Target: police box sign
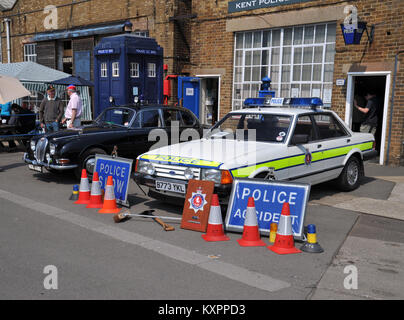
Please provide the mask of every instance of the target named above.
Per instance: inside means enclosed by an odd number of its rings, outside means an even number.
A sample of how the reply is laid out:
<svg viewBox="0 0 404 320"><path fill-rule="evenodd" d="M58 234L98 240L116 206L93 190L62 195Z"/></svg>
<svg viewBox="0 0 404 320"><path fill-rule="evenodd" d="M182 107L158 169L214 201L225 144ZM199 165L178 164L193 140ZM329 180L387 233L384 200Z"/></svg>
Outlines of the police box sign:
<svg viewBox="0 0 404 320"><path fill-rule="evenodd" d="M252 10L263 8L273 7L277 6L293 4L306 2L311 1L318 1L316 0L238 0L236 1L232 1L228 3L228 12L231 13L243 11Z"/></svg>
<svg viewBox="0 0 404 320"><path fill-rule="evenodd" d="M132 167L133 160L129 159L109 156L101 155L97 154L96 157L94 170L98 173L102 189L105 190L105 185L109 176L113 177L116 202L126 206L130 205L128 204L127 197L129 184Z"/></svg>
<svg viewBox="0 0 404 320"><path fill-rule="evenodd" d="M301 183L293 183L277 181L272 181L260 179L235 179L233 185L228 207L225 224L227 230L231 231L242 232L243 230L246 211L249 197L254 197L259 229L261 234L269 235L271 222L279 223L282 208L284 203L288 202L290 206L290 214L292 222L292 228L295 239L303 239L303 232L305 213L310 191L310 185Z"/></svg>

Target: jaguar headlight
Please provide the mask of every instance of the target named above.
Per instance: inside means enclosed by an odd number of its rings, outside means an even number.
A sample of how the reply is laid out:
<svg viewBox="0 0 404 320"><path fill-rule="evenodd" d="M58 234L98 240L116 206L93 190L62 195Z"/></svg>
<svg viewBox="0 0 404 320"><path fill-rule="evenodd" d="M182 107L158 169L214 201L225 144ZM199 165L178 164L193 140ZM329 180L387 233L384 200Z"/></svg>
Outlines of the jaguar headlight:
<svg viewBox="0 0 404 320"><path fill-rule="evenodd" d="M202 169L201 175L201 179L204 180L214 181L216 183L220 183L221 181L221 170L213 169Z"/></svg>
<svg viewBox="0 0 404 320"><path fill-rule="evenodd" d="M56 152L56 146L52 143L51 142L49 146L50 148L50 155L54 155Z"/></svg>
<svg viewBox="0 0 404 320"><path fill-rule="evenodd" d="M32 141L31 139L30 146L31 150L34 151L35 151L36 147L36 141Z"/></svg>

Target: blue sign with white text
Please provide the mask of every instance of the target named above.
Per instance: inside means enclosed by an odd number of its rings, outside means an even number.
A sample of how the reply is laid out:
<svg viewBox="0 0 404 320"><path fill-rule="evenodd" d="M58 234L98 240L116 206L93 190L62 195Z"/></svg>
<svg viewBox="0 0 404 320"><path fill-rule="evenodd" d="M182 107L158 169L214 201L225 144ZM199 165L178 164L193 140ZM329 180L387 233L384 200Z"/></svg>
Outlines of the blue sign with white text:
<svg viewBox="0 0 404 320"><path fill-rule="evenodd" d="M122 158L100 155L96 155L95 171L99 174L99 178L101 183L101 187L104 191L108 176L113 176L115 196L117 202L124 205L128 205L127 201L127 197L130 178L133 160Z"/></svg>
<svg viewBox="0 0 404 320"><path fill-rule="evenodd" d="M279 223L280 216L282 211L283 203L288 202L290 206L290 213L294 237L299 238L303 238L303 231L306 208L310 190L310 184L294 183L256 179L236 179L233 184L232 192L230 197L226 219L226 230L243 232L245 216L249 197L253 197L254 199L260 233L268 235L270 231L270 225L272 222Z"/></svg>

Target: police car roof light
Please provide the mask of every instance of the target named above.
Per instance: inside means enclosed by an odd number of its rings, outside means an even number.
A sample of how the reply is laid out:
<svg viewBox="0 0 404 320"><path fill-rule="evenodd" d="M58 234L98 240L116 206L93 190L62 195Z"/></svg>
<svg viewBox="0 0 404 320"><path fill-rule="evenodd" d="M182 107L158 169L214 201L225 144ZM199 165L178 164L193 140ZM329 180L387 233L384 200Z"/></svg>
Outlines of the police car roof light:
<svg viewBox="0 0 404 320"><path fill-rule="evenodd" d="M244 102L243 108L266 107L279 107L300 108L307 108L316 109L323 106L323 102L321 98L316 97L302 98L273 98L269 97L263 98L247 98Z"/></svg>

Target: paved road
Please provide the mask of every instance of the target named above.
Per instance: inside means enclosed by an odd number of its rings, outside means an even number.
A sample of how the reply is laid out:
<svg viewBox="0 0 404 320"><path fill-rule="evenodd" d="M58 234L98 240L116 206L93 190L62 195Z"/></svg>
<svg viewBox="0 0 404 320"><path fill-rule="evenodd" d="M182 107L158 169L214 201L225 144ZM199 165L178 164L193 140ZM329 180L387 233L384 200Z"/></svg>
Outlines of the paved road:
<svg viewBox="0 0 404 320"><path fill-rule="evenodd" d="M170 222L177 230L165 233L154 221L136 218L121 224L114 224L111 215L103 215L73 204L68 199L76 180L68 174L32 173L21 161L22 153L0 153L0 222L0 299L231 299L262 299L359 298L364 299L403 298L404 285L401 281L403 267L404 221L367 215L350 209L337 207L341 194L329 184L313 187L305 223L315 223L319 232L318 237L325 252L318 255L304 253L299 255L279 256L263 248L240 248L236 241L241 235L229 232L231 241L220 243L205 243L198 233L180 229L179 223ZM399 183L374 177L397 176L397 171L382 170L377 165L367 165L369 177L360 188L351 194L351 198L371 198L388 202ZM132 182L130 190L131 212L139 212L148 208L157 209L156 214L180 217L181 208L161 203L148 198ZM345 276L344 267L352 264L359 267L359 285L357 290L348 290L343 287ZM49 265L56 265L58 273L58 290L44 289L44 268Z"/></svg>

